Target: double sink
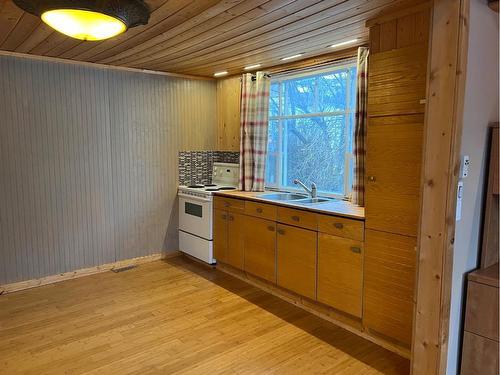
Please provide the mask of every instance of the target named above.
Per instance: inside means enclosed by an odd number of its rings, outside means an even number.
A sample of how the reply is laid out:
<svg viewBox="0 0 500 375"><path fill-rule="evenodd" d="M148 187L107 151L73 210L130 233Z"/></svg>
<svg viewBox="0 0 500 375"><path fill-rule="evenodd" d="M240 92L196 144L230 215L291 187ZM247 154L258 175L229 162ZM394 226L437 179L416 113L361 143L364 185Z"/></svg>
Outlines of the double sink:
<svg viewBox="0 0 500 375"><path fill-rule="evenodd" d="M299 205L311 205L329 202L333 201L331 199L320 197L312 198L305 195L293 193L282 193L276 192L278 193L266 193L255 196L260 199L267 200L277 202L284 202Z"/></svg>

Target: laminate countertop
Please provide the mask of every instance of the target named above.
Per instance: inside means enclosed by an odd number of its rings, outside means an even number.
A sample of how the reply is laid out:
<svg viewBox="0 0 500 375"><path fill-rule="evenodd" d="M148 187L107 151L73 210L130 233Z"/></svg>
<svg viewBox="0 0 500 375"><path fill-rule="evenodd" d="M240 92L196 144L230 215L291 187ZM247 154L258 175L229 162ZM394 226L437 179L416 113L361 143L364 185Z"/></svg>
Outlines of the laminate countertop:
<svg viewBox="0 0 500 375"><path fill-rule="evenodd" d="M247 200L258 201L264 203L287 207L320 213L351 218L360 220L364 220L365 216L364 211L364 207L357 206L347 201L339 200L335 199L329 202L315 204L301 205L285 201L273 201L266 199L259 198L258 196L267 193L276 193L275 191L259 192L247 192L236 190L232 190L230 191L219 191L214 193L214 195Z"/></svg>

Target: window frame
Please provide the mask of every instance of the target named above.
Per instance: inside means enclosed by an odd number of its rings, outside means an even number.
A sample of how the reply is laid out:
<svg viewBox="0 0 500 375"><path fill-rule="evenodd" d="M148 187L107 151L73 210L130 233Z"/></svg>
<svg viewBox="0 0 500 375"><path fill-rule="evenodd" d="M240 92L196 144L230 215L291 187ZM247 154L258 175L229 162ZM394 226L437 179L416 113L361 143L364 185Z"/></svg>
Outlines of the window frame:
<svg viewBox="0 0 500 375"><path fill-rule="evenodd" d="M344 177L344 190L345 194L339 194L322 190L318 190L318 195L345 200L350 200L352 192L353 167L354 159L353 153L354 133L354 121L350 119L355 113L356 109L356 103L351 109L351 78L349 74L346 86L346 110L342 111L324 112L318 112L310 114L269 116L269 122L274 121L278 121L278 141L281 148L283 144L283 121L302 118L323 117L344 116L345 120L344 132L347 140L344 155L344 171L349 172ZM356 58L353 57L325 67L309 69L298 72L293 72L281 74L271 77L271 84L278 82L280 83L285 81L298 79L304 77L316 76L325 73L331 73L340 70L348 70L356 66ZM270 184L265 180L265 190L289 192L304 192L304 189L282 185L282 181L277 184ZM283 176L281 157L276 157L276 174L280 180L286 180L286 176ZM280 112L283 108L283 96L280 88L279 103ZM282 156L282 151L279 151L278 156ZM267 156L266 158L266 169L267 167ZM317 89L314 94L317 95ZM357 81L357 73L355 78Z"/></svg>

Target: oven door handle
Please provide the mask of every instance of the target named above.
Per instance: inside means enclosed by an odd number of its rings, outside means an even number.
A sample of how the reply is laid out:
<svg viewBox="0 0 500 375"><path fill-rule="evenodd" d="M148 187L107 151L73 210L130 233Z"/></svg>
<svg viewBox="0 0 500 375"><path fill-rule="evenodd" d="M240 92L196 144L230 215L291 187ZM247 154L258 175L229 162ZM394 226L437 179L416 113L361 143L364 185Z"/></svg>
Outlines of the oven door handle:
<svg viewBox="0 0 500 375"><path fill-rule="evenodd" d="M211 202L213 200L210 198L206 198L190 195L185 194L181 193L178 193L178 195L179 197L195 201L207 202Z"/></svg>

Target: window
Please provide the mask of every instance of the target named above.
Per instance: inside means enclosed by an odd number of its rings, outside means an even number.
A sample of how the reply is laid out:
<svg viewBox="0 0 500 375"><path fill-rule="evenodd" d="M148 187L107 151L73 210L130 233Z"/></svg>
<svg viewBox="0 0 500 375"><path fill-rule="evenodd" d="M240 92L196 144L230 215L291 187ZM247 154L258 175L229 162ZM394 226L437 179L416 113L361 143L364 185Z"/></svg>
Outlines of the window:
<svg viewBox="0 0 500 375"><path fill-rule="evenodd" d="M348 63L312 72L271 79L268 148L266 167L266 187L283 190L295 190L299 188L292 181L297 178L308 184L314 181L322 194L345 198L349 197L352 183L352 147L354 118L356 95L356 71L355 60Z"/></svg>

